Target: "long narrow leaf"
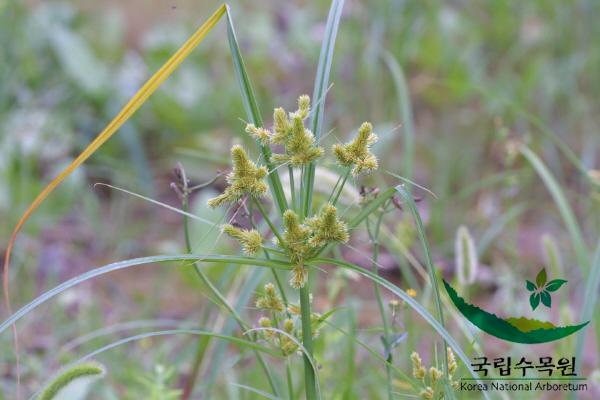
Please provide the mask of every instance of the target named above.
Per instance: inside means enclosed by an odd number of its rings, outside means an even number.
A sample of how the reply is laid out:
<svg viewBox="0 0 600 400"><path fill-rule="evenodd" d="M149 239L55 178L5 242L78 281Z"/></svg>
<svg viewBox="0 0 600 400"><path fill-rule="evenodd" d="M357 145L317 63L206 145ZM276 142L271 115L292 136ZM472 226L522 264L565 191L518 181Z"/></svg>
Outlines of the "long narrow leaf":
<svg viewBox="0 0 600 400"><path fill-rule="evenodd" d="M383 51L382 57L391 74L395 89L399 105L399 109L402 125L402 131L404 136L403 149L403 163L404 165L403 174L407 179L412 179L413 171L414 135L414 130L412 104L409 93L405 77L401 67L399 63L393 55L387 51Z"/></svg>
<svg viewBox="0 0 600 400"><path fill-rule="evenodd" d="M144 257L117 262L93 269L66 281L41 295L20 309L12 315L0 325L0 333L38 306L50 299L70 288L81 283L107 273L131 267L154 263L173 261L189 261L229 263L239 265L249 265L287 270L292 268L287 263L279 261L236 256L214 255L204 255L185 254L181 255L165 255Z"/></svg>
<svg viewBox="0 0 600 400"><path fill-rule="evenodd" d="M588 252L580 227L561 187L548 169L539 157L525 145L521 145L519 149L521 153L528 161L543 180L546 187L550 193L561 215L569 233L578 263L583 272L589 271L590 263Z"/></svg>
<svg viewBox="0 0 600 400"><path fill-rule="evenodd" d="M274 357L281 357L281 353L270 348L263 346L251 341L232 336L205 331L192 329L174 329L170 330L158 331L140 334L121 339L87 354L79 359L76 363L82 362L94 357L106 351L127 343L153 337L178 334L185 334L205 336L209 336L225 340L239 346L266 353Z"/></svg>
<svg viewBox="0 0 600 400"><path fill-rule="evenodd" d="M12 233L6 252L3 269L3 280L4 300L10 314L11 311L8 280L8 269L11 254L17 234L31 215L59 184L84 162L114 134L146 101L205 37L210 32L225 13L226 5L221 5L215 12L140 89L120 111L117 115L80 155L51 181L34 200L18 222Z"/></svg>
<svg viewBox="0 0 600 400"><path fill-rule="evenodd" d="M333 0L329 12L326 24L325 33L321 48L313 93L313 101L316 106L312 113L311 121L311 127L317 141L320 142L324 113L325 103L335 44L343 7L344 5L344 0ZM312 202L312 198L315 172L315 163L309 164L304 183L305 193L303 193L302 206L304 211L303 215L309 215Z"/></svg>
<svg viewBox="0 0 600 400"><path fill-rule="evenodd" d="M236 77L242 96L243 104L247 115L248 121L259 127L263 127L263 120L258 106L256 101L256 97L243 60L235 32L229 7L227 5L227 22L228 40ZM279 175L275 170L275 166L271 161L271 151L269 146L259 144L266 166L271 173L268 176L269 185L281 216L288 207L287 202Z"/></svg>
<svg viewBox="0 0 600 400"><path fill-rule="evenodd" d="M433 289L434 296L439 322L442 328L444 328L444 318L441 298L438 285L435 269L432 262L431 255L423 224L412 195L404 188L404 185L397 185L396 190L400 195L409 209L413 217L421 244L423 248L423 252L430 279L430 284ZM448 384L448 372L447 357L443 356L442 358L446 380Z"/></svg>

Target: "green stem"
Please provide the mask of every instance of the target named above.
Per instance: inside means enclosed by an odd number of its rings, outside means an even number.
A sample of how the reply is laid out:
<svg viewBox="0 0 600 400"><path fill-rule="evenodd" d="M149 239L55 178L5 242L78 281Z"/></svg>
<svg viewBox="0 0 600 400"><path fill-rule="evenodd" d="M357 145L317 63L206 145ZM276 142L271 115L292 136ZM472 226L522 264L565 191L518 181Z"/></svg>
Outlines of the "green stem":
<svg viewBox="0 0 600 400"><path fill-rule="evenodd" d="M268 214L259 200L255 198L253 198L254 203L257 207L261 214L263 218L266 222L273 233L274 234L281 244L285 243L280 234L268 216Z"/></svg>
<svg viewBox="0 0 600 400"><path fill-rule="evenodd" d="M227 301L217 288L211 282L201 269L198 262L194 262L194 269L201 280L209 290L219 301L235 319L242 331L249 329L247 325L235 310L231 307ZM187 399L191 396L203 358L211 338L207 340L199 338L198 346L192 368L192 373L184 388L184 392L183 399ZM278 390L271 373L262 356L255 350L255 354L258 361L264 371L270 386L274 394L278 396ZM186 251L191 254L192 250L189 229L189 220L187 216L184 216L184 232L186 247ZM189 206L188 193L185 192L182 201L182 208L185 212L189 212ZM255 340L254 335L250 339Z"/></svg>
<svg viewBox="0 0 600 400"><path fill-rule="evenodd" d="M385 349L388 354L386 367L388 399L393 399L392 380L392 372L390 366L392 360L391 345L390 324L387 315L385 306L383 302L379 285L374 282L374 291L382 321L383 324L384 334ZM378 238L384 213L380 212L377 218L374 231L372 232L367 228L368 233L373 245L372 268L372 272L378 275L378 259L380 247Z"/></svg>
<svg viewBox="0 0 600 400"><path fill-rule="evenodd" d="M293 210L296 210L297 205L296 200L295 185L293 167L290 165L288 165L288 169L290 185L290 192L292 207Z"/></svg>
<svg viewBox="0 0 600 400"><path fill-rule="evenodd" d="M289 317L289 313L287 310L289 303L282 283L280 278L275 269L271 268L272 273L277 286L282 297L286 310ZM249 219L251 225L254 229L259 230L254 221L253 212L253 208L251 205L248 207ZM270 260L269 251L279 252L281 254L286 254L276 249L267 248L263 246L263 253L266 259Z"/></svg>
<svg viewBox="0 0 600 400"><path fill-rule="evenodd" d="M294 400L293 383L293 378L292 378L290 362L289 357L288 357L286 361L286 371L287 379L288 395L290 400Z"/></svg>
<svg viewBox="0 0 600 400"><path fill-rule="evenodd" d="M351 170L352 169L348 168L338 189L337 193L334 198L332 202L333 205L336 205L337 202L341 193L348 178L351 171Z"/></svg>
<svg viewBox="0 0 600 400"><path fill-rule="evenodd" d="M304 362L305 380L306 400L317 400L316 387L316 371L314 371L309 358L313 356L313 345L311 323L311 316L309 284L307 279L305 286L300 289L300 299L303 345L309 355L305 354L303 355Z"/></svg>

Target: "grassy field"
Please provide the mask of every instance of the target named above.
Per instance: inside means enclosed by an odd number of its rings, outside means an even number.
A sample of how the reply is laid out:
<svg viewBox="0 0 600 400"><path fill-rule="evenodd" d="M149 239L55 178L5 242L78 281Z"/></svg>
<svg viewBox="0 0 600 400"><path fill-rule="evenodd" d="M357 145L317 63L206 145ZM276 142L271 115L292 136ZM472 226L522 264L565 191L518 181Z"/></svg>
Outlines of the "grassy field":
<svg viewBox="0 0 600 400"><path fill-rule="evenodd" d="M600 322L597 318L600 271L600 154L599 115L600 27L594 20L600 8L596 0L528 2L342 1L249 2L237 0L175 70L158 76L165 81L116 132L40 204L18 233L8 271L12 313L38 298L17 323L19 349L17 353L8 308L3 308L0 328L0 398L137 399L254 398L362 399L445 398L594 399L600 397ZM0 249L7 250L14 226L38 194L89 145L138 90L220 6L218 2L171 1L156 5L137 0L117 2L0 2L0 218ZM587 390L579 392L467 392L455 386L470 375L470 362L480 356L518 359L576 357L578 376L586 378ZM536 345L511 343L482 332L461 315L446 294L442 280L449 282L465 300L502 318L525 316L561 326L590 322L586 329L559 341ZM525 281L534 281L542 268L549 278L569 281L551 294L552 304L533 307ZM54 377L70 384L67 394L40 393ZM68 368L88 358L95 363ZM37 297L62 284L50 297Z"/></svg>

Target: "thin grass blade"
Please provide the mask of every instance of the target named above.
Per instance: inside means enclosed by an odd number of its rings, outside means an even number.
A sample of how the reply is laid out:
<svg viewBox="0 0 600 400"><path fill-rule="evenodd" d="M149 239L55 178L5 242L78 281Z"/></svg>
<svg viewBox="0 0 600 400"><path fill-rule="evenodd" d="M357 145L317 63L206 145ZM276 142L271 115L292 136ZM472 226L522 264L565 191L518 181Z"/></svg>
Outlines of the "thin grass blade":
<svg viewBox="0 0 600 400"><path fill-rule="evenodd" d="M1 333L24 316L40 305L59 294L72 287L89 280L107 273L132 267L144 265L152 263L159 263L173 261L181 261L215 263L228 263L238 265L249 265L279 269L290 270L291 266L285 262L240 256L210 255L181 254L179 255L164 255L144 257L117 262L93 269L66 281L39 296L35 299L20 309L12 315L0 325L0 333Z"/></svg>
<svg viewBox="0 0 600 400"><path fill-rule="evenodd" d="M322 43L312 98L316 106L312 113L310 124L313 133L318 143L321 137L324 113L325 103L331 69L336 38L339 27L342 11L344 4L344 0L333 0L329 12L325 29L325 35ZM304 211L303 215L309 215L312 202L315 168L315 164L311 163L308 167L304 183L305 193L303 193L302 206Z"/></svg>
<svg viewBox="0 0 600 400"><path fill-rule="evenodd" d="M24 224L35 210L39 207L58 185L75 170L108 140L146 101L205 37L214 27L226 11L226 5L221 5L215 12L175 53L142 87L128 102L117 115L74 161L55 177L34 200L22 216L13 231L7 247L3 268L3 281L4 301L10 315L11 312L9 289L8 269L10 262L10 257L18 233Z"/></svg>
<svg viewBox="0 0 600 400"><path fill-rule="evenodd" d="M412 104L409 93L405 77L402 69L396 58L388 51L383 51L381 55L391 74L399 104L399 111L401 119L404 138L403 149L403 175L412 180L413 170L414 136L414 130Z"/></svg>
<svg viewBox="0 0 600 400"><path fill-rule="evenodd" d="M582 233L581 229L573 211L568 202L564 192L556 180L543 162L530 148L525 145L521 145L519 149L521 153L528 161L542 179L546 187L550 193L555 203L568 230L579 266L583 272L589 271L590 265L589 254Z"/></svg>
<svg viewBox="0 0 600 400"><path fill-rule="evenodd" d="M227 15L227 24L228 40L236 77L241 92L243 105L247 115L248 121L258 127L263 127L263 122L254 91L242 57L237 39L229 6L227 6L226 17ZM280 178L277 172L273 172L268 175L269 185L281 216L288 207L287 201L283 189ZM269 146L259 144L265 163L269 171L275 171L275 166L271 161L271 151Z"/></svg>

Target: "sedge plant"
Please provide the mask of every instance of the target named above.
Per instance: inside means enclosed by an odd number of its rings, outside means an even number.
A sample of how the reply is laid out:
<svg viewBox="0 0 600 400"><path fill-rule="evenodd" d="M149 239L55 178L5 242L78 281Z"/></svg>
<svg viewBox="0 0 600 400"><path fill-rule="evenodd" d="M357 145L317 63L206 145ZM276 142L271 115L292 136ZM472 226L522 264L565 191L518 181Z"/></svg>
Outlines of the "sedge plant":
<svg viewBox="0 0 600 400"><path fill-rule="evenodd" d="M334 0L331 5L318 67L312 106L308 95L299 96L297 109L291 113L276 107L271 130L264 126L236 38L228 8L222 5L209 19L141 89L81 155L52 181L26 211L13 232L5 260L4 289L5 303L10 307L8 292L8 264L17 233L32 213L60 183L111 137L190 53L225 14L227 19L228 36L234 67L249 121L244 130L256 141L260 156L253 157L248 149L238 145L231 147L231 169L226 178L227 185L222 192L207 202L209 207L245 207L246 220L238 221L234 218L221 226L221 234L238 241L243 255L192 254L189 236L186 232L187 254L145 257L108 264L75 277L44 293L17 311L0 324L0 334L40 305L71 287L110 272L160 262L180 262L193 266L215 301L235 320L246 337L242 339L230 333L218 333L197 329L180 329L145 333L120 340L84 356L82 361L125 343L150 337L178 334L197 335L206 339L199 344L196 360L202 361L208 339L219 339L253 351L276 397L281 395L271 367L262 360L262 353L286 359L286 378L289 398L296 398L289 359L302 355L304 366L304 391L307 399L312 400L321 397L313 342L331 311L322 314L312 311L311 278L322 266L329 265L352 271L371 280L400 298L423 318L444 340L462 362L468 364L468 357L444 327L436 278L422 224L411 196L402 185L383 190L361 205L357 213L350 218L339 207L340 196L349 179L375 171L380 166L370 147L378 140L371 124L366 122L361 125L354 139L347 143L334 145L328 153L323 146L322 127L333 50L344 1ZM414 217L427 264L436 302L438 315L434 317L410 295L376 273L378 247L374 249L373 272L338 258L327 257L335 248L348 242L353 229L374 216L376 228L368 230L375 245L381 220L395 195L399 195ZM255 302L262 315L252 327L201 270L208 263L262 268L273 270L274 284L266 283ZM325 200L314 197L316 163L325 157L333 158L340 171L339 179ZM388 396L392 395L390 375L398 369L391 365L390 352L394 342L389 327L384 328L385 362L388 367ZM441 372L435 378L446 395L451 395L451 380L447 358L443 356ZM184 175L180 180L183 210L175 210L187 216L189 189ZM286 195L279 176L280 170L289 172L290 190ZM296 290L299 301L295 304L287 299L286 290ZM195 368L186 390L188 397L193 391L195 375L199 372ZM287 284L278 279L282 272L288 272ZM385 311L380 307L385 326ZM383 302L377 291L378 303ZM477 375L467 366L472 376Z"/></svg>

